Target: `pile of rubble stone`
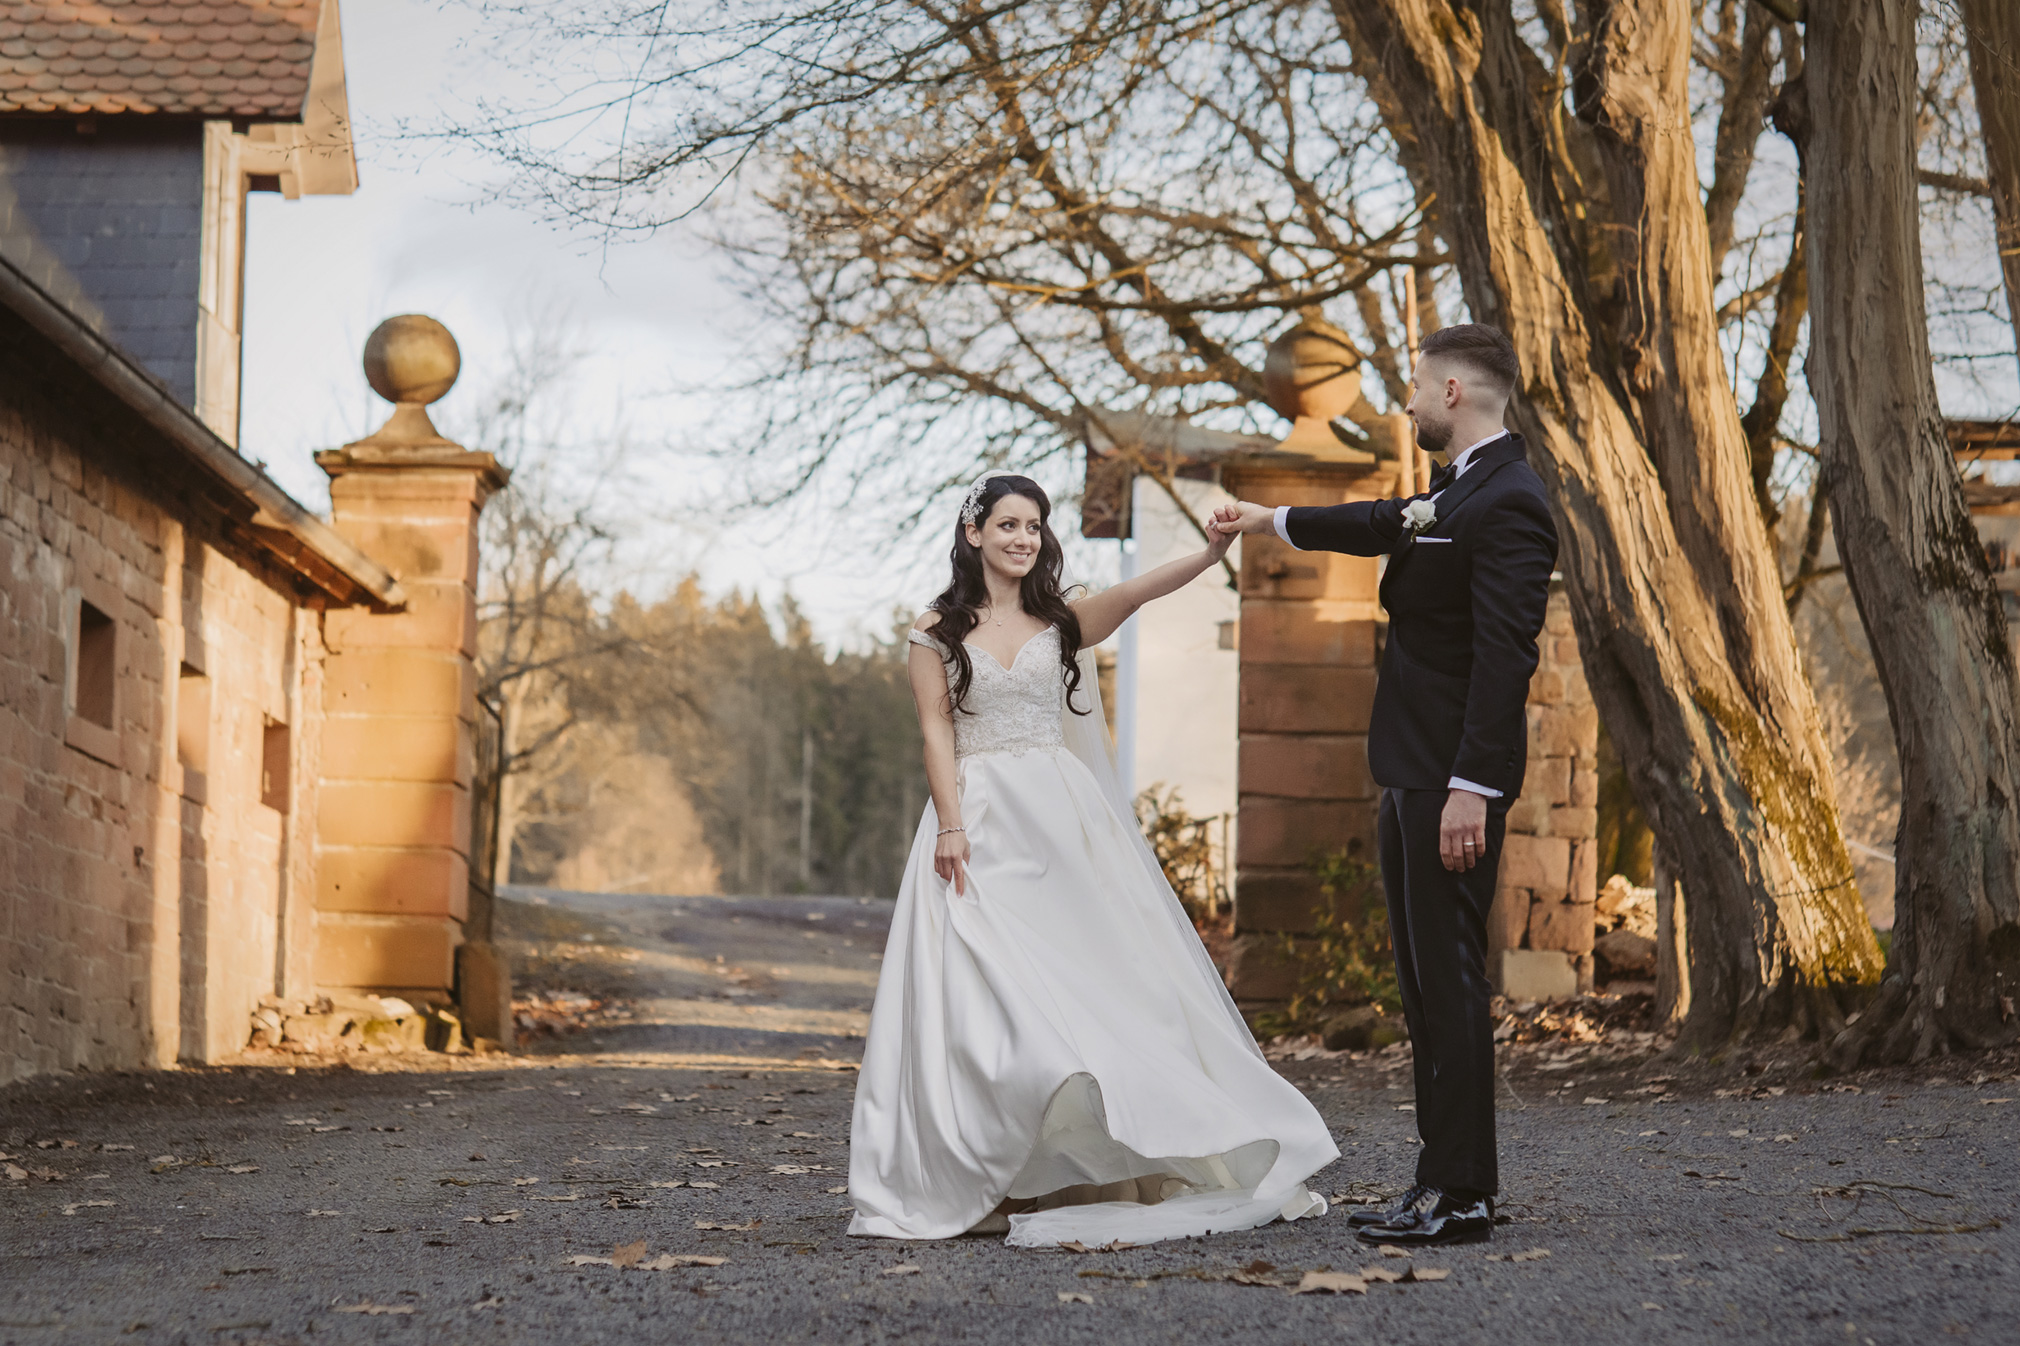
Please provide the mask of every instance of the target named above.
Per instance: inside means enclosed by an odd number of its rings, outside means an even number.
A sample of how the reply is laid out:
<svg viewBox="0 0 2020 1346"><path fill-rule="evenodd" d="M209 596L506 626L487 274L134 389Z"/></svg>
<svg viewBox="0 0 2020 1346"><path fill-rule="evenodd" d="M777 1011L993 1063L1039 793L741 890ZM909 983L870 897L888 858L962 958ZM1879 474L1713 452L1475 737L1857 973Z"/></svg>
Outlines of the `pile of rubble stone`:
<svg viewBox="0 0 2020 1346"><path fill-rule="evenodd" d="M367 995L294 999L265 995L252 1017L248 1050L322 1056L377 1052L394 1053L433 1051L456 1053L467 1052L462 1025L452 1006L416 1005L400 997Z"/></svg>
<svg viewBox="0 0 2020 1346"><path fill-rule="evenodd" d="M1633 886L1625 876L1616 874L1599 891L1595 905L1594 980L1600 986L1611 986L1620 994L1653 993L1656 965L1656 890Z"/></svg>

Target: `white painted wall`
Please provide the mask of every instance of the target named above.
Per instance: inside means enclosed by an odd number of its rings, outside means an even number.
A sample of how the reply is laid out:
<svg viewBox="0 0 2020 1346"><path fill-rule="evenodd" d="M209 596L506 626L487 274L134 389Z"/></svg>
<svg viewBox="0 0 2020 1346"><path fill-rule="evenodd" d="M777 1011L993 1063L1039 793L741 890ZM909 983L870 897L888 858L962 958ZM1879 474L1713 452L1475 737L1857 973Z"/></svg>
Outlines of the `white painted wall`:
<svg viewBox="0 0 2020 1346"><path fill-rule="evenodd" d="M1239 620L1239 600L1219 566L1182 590L1146 607L1126 624L1119 638L1116 715L1118 762L1131 795L1157 784L1179 787L1186 810L1197 817L1234 812L1237 801L1239 655L1235 649L1219 649L1221 623ZM1156 483L1138 477L1132 504L1134 548L1124 543L1123 574L1136 574L1200 550L1203 540ZM1210 483L1180 480L1177 489L1196 518L1234 497ZM1239 542L1233 557L1239 565Z"/></svg>

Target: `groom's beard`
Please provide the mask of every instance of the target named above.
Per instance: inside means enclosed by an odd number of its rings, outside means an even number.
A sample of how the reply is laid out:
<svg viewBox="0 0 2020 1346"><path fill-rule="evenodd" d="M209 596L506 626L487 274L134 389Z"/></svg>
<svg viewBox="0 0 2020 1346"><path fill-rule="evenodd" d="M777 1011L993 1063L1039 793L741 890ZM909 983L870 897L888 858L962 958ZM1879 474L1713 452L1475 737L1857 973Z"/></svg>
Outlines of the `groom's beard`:
<svg viewBox="0 0 2020 1346"><path fill-rule="evenodd" d="M1419 447L1428 453L1442 456L1449 451L1454 433L1454 425L1449 421L1440 422L1426 420L1420 416L1416 420L1416 440Z"/></svg>

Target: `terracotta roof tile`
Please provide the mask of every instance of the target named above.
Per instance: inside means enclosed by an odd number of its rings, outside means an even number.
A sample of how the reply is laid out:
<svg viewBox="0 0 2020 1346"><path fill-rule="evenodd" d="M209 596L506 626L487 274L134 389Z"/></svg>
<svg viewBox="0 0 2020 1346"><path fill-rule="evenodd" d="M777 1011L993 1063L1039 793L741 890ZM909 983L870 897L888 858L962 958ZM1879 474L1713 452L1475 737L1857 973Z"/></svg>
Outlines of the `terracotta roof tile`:
<svg viewBox="0 0 2020 1346"><path fill-rule="evenodd" d="M216 117L262 112L285 116L297 115L307 92L321 0L0 0L0 116L10 112L149 112Z"/></svg>

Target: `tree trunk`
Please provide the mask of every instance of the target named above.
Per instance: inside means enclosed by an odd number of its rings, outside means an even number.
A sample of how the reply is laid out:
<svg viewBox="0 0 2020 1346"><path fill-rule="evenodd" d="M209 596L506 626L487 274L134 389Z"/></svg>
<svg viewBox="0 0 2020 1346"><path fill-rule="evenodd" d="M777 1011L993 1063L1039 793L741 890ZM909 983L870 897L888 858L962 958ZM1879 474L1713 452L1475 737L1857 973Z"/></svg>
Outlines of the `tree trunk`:
<svg viewBox="0 0 2020 1346"><path fill-rule="evenodd" d="M2011 957L2020 940L2020 778L2016 778L2015 666L2006 622L1944 437L1927 338L1918 206L1915 125L1918 103L1915 0L1811 0L1806 102L1812 328L1809 377L1820 417L1822 466L1841 554L1887 698L1900 759L1903 805L1896 847L1896 917L1892 961L1879 1005L1832 1043L1838 1060L1920 1058L1953 1042L1978 1045L2004 1037L1995 950Z"/></svg>
<svg viewBox="0 0 2020 1346"><path fill-rule="evenodd" d="M1333 0L1348 41L1375 58L1443 203L1446 233L1473 314L1512 337L1527 377L1514 411L1562 517L1564 571L1592 689L1673 875L1690 895L1691 1009L1686 1038L1706 1047L1780 1028L1810 1014L1815 987L1877 980L1881 963L1839 831L1822 727L1797 659L1777 564L1752 494L1749 455L1719 354L1705 218L1696 173L1688 94L1689 7L1685 0L1619 0L1602 17L1580 80L1581 115L1593 123L1604 179L1576 212L1563 197L1565 136L1529 95L1536 57L1524 47L1506 0ZM1594 237L1610 242L1628 307L1622 313L1592 281Z"/></svg>
<svg viewBox="0 0 2020 1346"><path fill-rule="evenodd" d="M1778 431L1788 396L1790 366L1807 312L1807 276L1805 260L1805 217L1799 184L1798 207L1791 235L1790 253L1777 285L1776 304L1762 370L1756 385L1754 401L1740 423L1748 445L1755 496L1764 521L1771 534L1779 520L1779 510L1772 497L1771 478L1777 454Z"/></svg>
<svg viewBox="0 0 2020 1346"><path fill-rule="evenodd" d="M2011 0L1961 0L1974 89L1979 111L1997 226L1997 241L2012 323L2020 337L2020 5Z"/></svg>

